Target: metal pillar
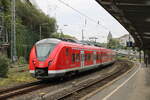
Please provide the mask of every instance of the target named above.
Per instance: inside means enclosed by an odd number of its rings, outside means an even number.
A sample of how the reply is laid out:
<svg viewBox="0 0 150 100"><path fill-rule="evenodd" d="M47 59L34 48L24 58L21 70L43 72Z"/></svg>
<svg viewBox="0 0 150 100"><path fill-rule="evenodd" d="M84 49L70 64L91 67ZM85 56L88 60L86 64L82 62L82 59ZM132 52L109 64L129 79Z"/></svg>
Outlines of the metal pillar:
<svg viewBox="0 0 150 100"><path fill-rule="evenodd" d="M3 31L4 28L4 20L3 15L4 17L3 8L4 7L0 7L0 45L4 43L5 41L4 32L3 34L4 30Z"/></svg>
<svg viewBox="0 0 150 100"><path fill-rule="evenodd" d="M10 12L12 12L12 16L11 29L11 58L13 62L17 61L17 57L16 46L16 19L15 21L16 17L16 14L15 16L16 10L15 6L16 8L16 2L17 1L13 0L11 2L12 11Z"/></svg>
<svg viewBox="0 0 150 100"><path fill-rule="evenodd" d="M147 63L150 64L150 52L148 50L147 53L147 61L148 59Z"/></svg>
<svg viewBox="0 0 150 100"><path fill-rule="evenodd" d="M39 40L43 39L42 38L42 26L47 25L49 24L47 23L43 23L39 25L39 32L40 32L39 36Z"/></svg>
<svg viewBox="0 0 150 100"><path fill-rule="evenodd" d="M42 28L41 24L39 28L40 32L40 36L39 38L41 41L42 37L41 34L42 36Z"/></svg>
<svg viewBox="0 0 150 100"><path fill-rule="evenodd" d="M82 41L84 41L84 30L82 28Z"/></svg>
<svg viewBox="0 0 150 100"><path fill-rule="evenodd" d="M141 64L141 49L139 52L139 61Z"/></svg>

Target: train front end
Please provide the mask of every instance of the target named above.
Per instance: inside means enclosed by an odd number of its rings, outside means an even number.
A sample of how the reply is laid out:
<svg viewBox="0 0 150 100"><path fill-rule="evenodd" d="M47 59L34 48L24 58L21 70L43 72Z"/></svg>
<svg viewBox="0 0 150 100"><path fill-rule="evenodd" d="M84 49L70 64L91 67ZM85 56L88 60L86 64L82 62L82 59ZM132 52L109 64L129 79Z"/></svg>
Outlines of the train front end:
<svg viewBox="0 0 150 100"><path fill-rule="evenodd" d="M53 39L52 38L48 39L44 39L37 42L33 47L30 53L29 64L29 68L30 72L32 75L34 77L38 79L46 79L55 77L55 74L49 74L49 73L52 69L54 72L55 68L55 58L57 50L57 46L60 42L61 41L57 39Z"/></svg>

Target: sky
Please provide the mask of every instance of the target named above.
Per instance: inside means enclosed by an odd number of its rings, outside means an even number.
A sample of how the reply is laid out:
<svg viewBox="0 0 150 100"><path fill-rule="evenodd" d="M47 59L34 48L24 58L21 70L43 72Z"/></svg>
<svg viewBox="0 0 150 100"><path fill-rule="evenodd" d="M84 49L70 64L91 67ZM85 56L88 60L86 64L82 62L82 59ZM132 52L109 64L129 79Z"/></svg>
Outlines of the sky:
<svg viewBox="0 0 150 100"><path fill-rule="evenodd" d="M101 42L106 42L107 40L108 33L111 32L114 38L119 37L125 34L129 34L127 30L119 23L102 7L94 0L31 0L33 3L47 15L51 17L55 17L57 21L58 27L59 25L59 29L58 31L62 30L64 34L67 34L73 36L80 40L82 39L81 33L82 35L82 29L84 34L84 39L87 40L91 37L96 37L98 38L97 41L103 43ZM71 8L62 3L61 1L62 1L73 8ZM77 12L78 10L80 12ZM73 10L74 8L75 10ZM77 11L75 11L76 9Z"/></svg>

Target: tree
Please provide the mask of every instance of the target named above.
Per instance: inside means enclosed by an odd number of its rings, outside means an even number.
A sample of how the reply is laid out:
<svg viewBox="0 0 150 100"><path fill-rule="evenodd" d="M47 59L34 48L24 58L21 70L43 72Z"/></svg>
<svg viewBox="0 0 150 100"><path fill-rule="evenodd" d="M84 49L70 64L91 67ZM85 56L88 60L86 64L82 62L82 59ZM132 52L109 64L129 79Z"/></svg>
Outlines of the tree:
<svg viewBox="0 0 150 100"><path fill-rule="evenodd" d="M0 53L0 77L6 77L7 75L8 69L8 65L9 61L6 56Z"/></svg>
<svg viewBox="0 0 150 100"><path fill-rule="evenodd" d="M61 33L53 33L51 37L54 38L62 38L71 39L75 39L76 41L76 37L75 37Z"/></svg>
<svg viewBox="0 0 150 100"><path fill-rule="evenodd" d="M43 13L41 10L36 8L27 0L27 2L21 2L21 0L16 0L16 37L17 55L18 57L22 56L28 58L30 50L35 42L39 40L40 34L39 28L43 23L47 23L47 25L43 26L42 29L42 38L47 38L51 37L52 33L56 32L56 22L55 18L51 18ZM0 0L0 8L1 6L4 10L3 9L4 15L4 23L5 31L6 29L8 34L9 39L9 43L10 45L11 35L10 37L11 33L11 9L10 11L11 4L11 0Z"/></svg>
<svg viewBox="0 0 150 100"><path fill-rule="evenodd" d="M121 46L118 40L116 39L112 39L114 38L110 39L109 43L107 45L108 48L112 49L121 48Z"/></svg>

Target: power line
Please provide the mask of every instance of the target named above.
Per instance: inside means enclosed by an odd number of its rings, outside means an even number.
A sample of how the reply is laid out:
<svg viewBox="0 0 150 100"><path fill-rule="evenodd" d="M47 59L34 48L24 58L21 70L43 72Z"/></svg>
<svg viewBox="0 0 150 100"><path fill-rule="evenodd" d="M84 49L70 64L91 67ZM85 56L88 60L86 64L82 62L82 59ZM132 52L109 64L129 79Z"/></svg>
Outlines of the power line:
<svg viewBox="0 0 150 100"><path fill-rule="evenodd" d="M81 15L85 17L91 21L99 25L108 30L110 30L108 28L103 25L98 22L100 21L97 21L83 13L78 10L74 8L68 4L61 0L58 0L59 2L70 8Z"/></svg>
<svg viewBox="0 0 150 100"><path fill-rule="evenodd" d="M60 2L70 8L78 13L83 16L86 17L90 20L94 22L95 22L95 20L86 15L78 10L74 8L68 4L61 0L57 0Z"/></svg>

